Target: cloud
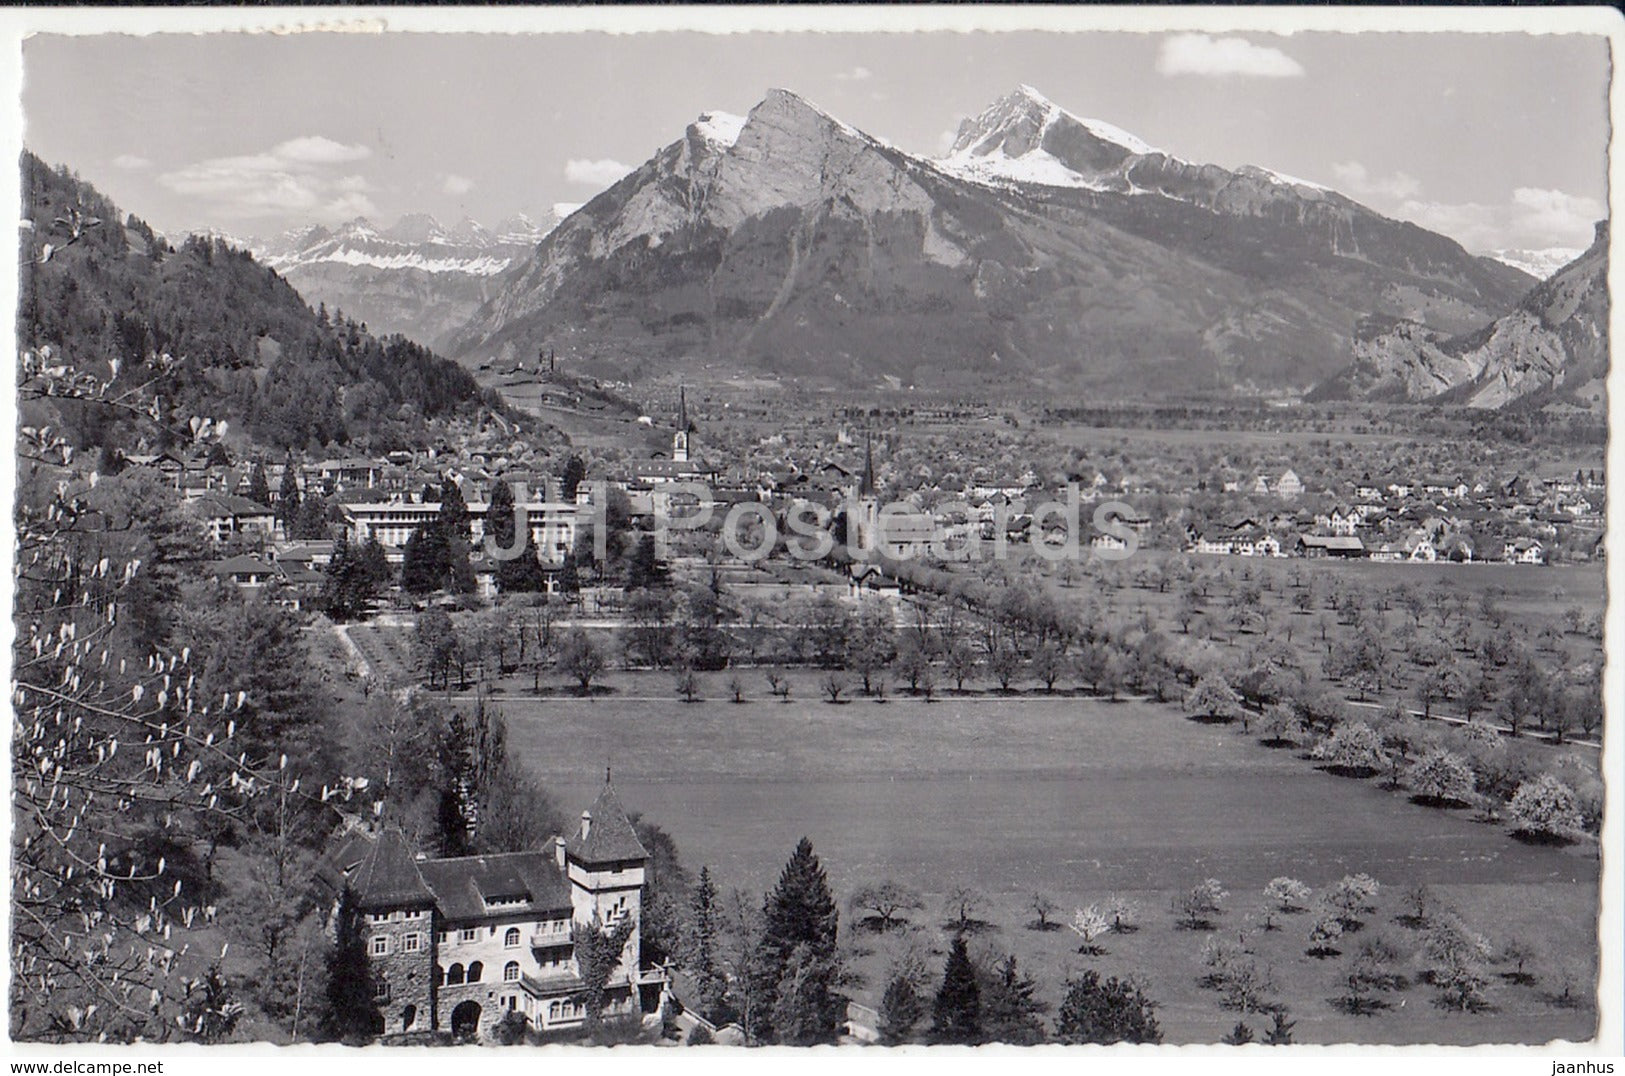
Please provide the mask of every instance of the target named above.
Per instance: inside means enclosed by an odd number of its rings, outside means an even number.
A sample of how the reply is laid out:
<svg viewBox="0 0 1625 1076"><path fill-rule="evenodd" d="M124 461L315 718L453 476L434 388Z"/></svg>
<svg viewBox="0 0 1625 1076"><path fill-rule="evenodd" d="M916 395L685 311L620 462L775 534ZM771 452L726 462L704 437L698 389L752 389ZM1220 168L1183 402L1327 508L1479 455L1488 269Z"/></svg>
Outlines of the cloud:
<svg viewBox="0 0 1625 1076"><path fill-rule="evenodd" d="M307 164L345 163L365 159L371 155L371 150L362 144L346 145L322 136L303 136L280 143L272 151L272 155L286 161Z"/></svg>
<svg viewBox="0 0 1625 1076"><path fill-rule="evenodd" d="M870 79L873 73L867 68L860 65L854 67L847 71L836 73L833 77L839 81L862 81Z"/></svg>
<svg viewBox="0 0 1625 1076"><path fill-rule="evenodd" d="M450 195L463 195L472 190L474 186L473 180L457 174L448 174L445 178L443 184L443 191Z"/></svg>
<svg viewBox="0 0 1625 1076"><path fill-rule="evenodd" d="M112 162L115 167L127 171L143 170L152 167L152 161L144 157L131 154L119 154Z"/></svg>
<svg viewBox="0 0 1625 1076"><path fill-rule="evenodd" d="M1588 246L1594 235L1594 224L1606 215L1606 208L1596 199L1573 196L1555 189L1518 188L1513 193L1514 213L1520 217L1521 226L1537 232L1583 238L1571 245Z"/></svg>
<svg viewBox="0 0 1625 1076"><path fill-rule="evenodd" d="M1404 172L1398 171L1389 176L1383 177L1371 174L1363 164L1352 161L1333 165L1332 170L1340 188L1346 192L1364 197L1374 195L1396 200L1413 199L1421 190L1420 181Z"/></svg>
<svg viewBox="0 0 1625 1076"><path fill-rule="evenodd" d="M367 159L372 151L363 145L347 145L322 136L305 136L284 141L262 153L210 158L159 176L159 182L170 190L209 203L212 212L229 217L251 217L298 213L310 218L335 220L377 211L365 192L373 188L365 177L357 174L333 175L334 166Z"/></svg>
<svg viewBox="0 0 1625 1076"><path fill-rule="evenodd" d="M1167 39L1162 44L1156 63L1156 70L1163 75L1193 75L1213 77L1235 76L1277 78L1300 77L1306 73L1298 62L1279 49L1257 45L1238 37L1217 38L1201 33L1181 33Z"/></svg>
<svg viewBox="0 0 1625 1076"><path fill-rule="evenodd" d="M606 158L597 160L583 159L569 159L563 172L568 182L598 187L606 187L616 182L632 171L632 167L615 160Z"/></svg>
<svg viewBox="0 0 1625 1076"><path fill-rule="evenodd" d="M1505 203L1446 203L1409 199L1396 206L1393 215L1454 238L1470 251L1481 252L1509 249L1583 248L1589 246L1594 236L1594 223L1606 215L1605 207L1599 200L1550 189L1516 188Z"/></svg>
<svg viewBox="0 0 1625 1076"><path fill-rule="evenodd" d="M322 207L320 215L330 219L348 220L356 217L376 215L378 211L376 204L365 194L357 192L347 192L332 200Z"/></svg>

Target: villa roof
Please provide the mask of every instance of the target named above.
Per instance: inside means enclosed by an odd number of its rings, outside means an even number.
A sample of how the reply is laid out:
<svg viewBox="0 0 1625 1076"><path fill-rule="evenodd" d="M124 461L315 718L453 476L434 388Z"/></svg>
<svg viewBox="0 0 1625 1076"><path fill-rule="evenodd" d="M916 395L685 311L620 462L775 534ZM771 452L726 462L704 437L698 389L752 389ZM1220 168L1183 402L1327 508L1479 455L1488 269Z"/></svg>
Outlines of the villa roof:
<svg viewBox="0 0 1625 1076"><path fill-rule="evenodd" d="M199 511L215 516L267 516L275 514L272 509L247 498L232 493L207 493L194 499L194 503Z"/></svg>
<svg viewBox="0 0 1625 1076"><path fill-rule="evenodd" d="M243 574L274 574L278 571L275 566L251 554L241 554L215 562L209 566L215 576L233 576Z"/></svg>
<svg viewBox="0 0 1625 1076"><path fill-rule="evenodd" d="M547 851L528 851L421 861L417 866L434 897L441 914L452 920L477 919L492 913L494 904L502 904L501 911L528 912L564 911L571 907L569 890L558 869L554 855Z"/></svg>
<svg viewBox="0 0 1625 1076"><path fill-rule="evenodd" d="M432 903L434 895L427 886L404 836L398 828L389 826L373 837L359 862L347 879L360 908L395 907Z"/></svg>
<svg viewBox="0 0 1625 1076"><path fill-rule="evenodd" d="M648 858L648 854L638 837L607 776L603 788L584 821L584 826L566 841L566 850L571 857L584 863L597 863Z"/></svg>

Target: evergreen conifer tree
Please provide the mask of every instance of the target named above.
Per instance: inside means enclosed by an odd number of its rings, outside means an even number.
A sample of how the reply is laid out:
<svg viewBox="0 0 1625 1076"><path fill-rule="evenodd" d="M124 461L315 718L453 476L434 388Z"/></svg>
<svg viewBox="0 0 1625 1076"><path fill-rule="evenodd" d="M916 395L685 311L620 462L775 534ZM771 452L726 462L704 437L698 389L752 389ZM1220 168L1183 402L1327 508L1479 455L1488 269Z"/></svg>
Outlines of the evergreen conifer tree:
<svg viewBox="0 0 1625 1076"><path fill-rule="evenodd" d="M297 465L290 456L285 463L279 489L279 493L275 511L277 520L282 526L286 535L293 536L301 507L301 495L297 478Z"/></svg>
<svg viewBox="0 0 1625 1076"><path fill-rule="evenodd" d="M581 482L584 478L586 473L585 463L579 455L572 454L566 462L561 481L561 488L562 497L567 501L574 500Z"/></svg>
<svg viewBox="0 0 1625 1076"><path fill-rule="evenodd" d="M457 713L452 716L441 735L438 752L437 781L439 788L436 823L442 856L453 857L469 854L477 816L476 798L479 784L477 748L474 726L465 714Z"/></svg>
<svg viewBox="0 0 1625 1076"><path fill-rule="evenodd" d="M444 531L437 519L428 521L416 529L408 539L404 552L401 583L404 589L413 594L427 594L439 589L445 584L448 562L448 547Z"/></svg>
<svg viewBox="0 0 1625 1076"><path fill-rule="evenodd" d="M368 584L368 597L375 597L387 589L392 581L392 571L388 562L386 553L376 534L372 532L362 547L359 559Z"/></svg>
<svg viewBox="0 0 1625 1076"><path fill-rule="evenodd" d="M558 574L558 586L560 593L568 597L572 597L579 594L581 584L579 572L574 553L568 553L564 558Z"/></svg>
<svg viewBox="0 0 1625 1076"><path fill-rule="evenodd" d="M924 1015L924 1003L906 976L897 976L888 985L881 1002L879 1032L882 1043L889 1045L896 1045L906 1041Z"/></svg>
<svg viewBox="0 0 1625 1076"><path fill-rule="evenodd" d="M979 987L982 1006L982 1025L987 1041L1019 1045L1032 1045L1044 1041L1044 1029L1039 1017L1045 1006L1035 996L1038 985L1034 979L1020 970L1016 956L1011 953L987 970L980 978Z"/></svg>
<svg viewBox="0 0 1625 1076"><path fill-rule="evenodd" d="M459 537L466 543L471 541L472 532L470 516L461 491L457 484L448 478L442 482L439 493L440 497L440 508L437 518L448 538Z"/></svg>
<svg viewBox="0 0 1625 1076"><path fill-rule="evenodd" d="M838 909L829 888L826 875L808 837L803 837L781 873L781 877L764 904L765 942L781 966L797 944L808 944L817 954L828 957L835 954L838 923Z"/></svg>
<svg viewBox="0 0 1625 1076"><path fill-rule="evenodd" d="M493 540L499 548L511 547L515 531L514 510L515 502L512 489L507 481L497 477L492 483L484 531L485 535Z"/></svg>
<svg viewBox="0 0 1625 1076"><path fill-rule="evenodd" d="M764 1008L771 1014L772 1034L820 1042L825 1029L832 1036L839 1017L839 1002L830 989L838 975L837 941L838 911L824 871L808 838L802 837L776 885L764 902L762 950L756 994L766 1002ZM781 1028L778 1023L781 1016L791 1020L794 1026ZM798 951L802 952L793 968L791 959ZM781 992L788 987L795 996L787 997ZM820 1031L809 1030L815 1023Z"/></svg>
<svg viewBox="0 0 1625 1076"><path fill-rule="evenodd" d="M263 465L261 461L256 460L252 466L249 475L247 497L261 505L270 505L271 501L270 489Z"/></svg>
<svg viewBox="0 0 1625 1076"><path fill-rule="evenodd" d="M1142 993L1138 987L1114 977L1102 982L1097 972L1090 969L1071 982L1057 1017L1057 1033L1062 1042L1073 1044L1160 1043L1163 1035L1154 1015L1155 1004Z"/></svg>
<svg viewBox="0 0 1625 1076"><path fill-rule="evenodd" d="M455 534L450 537L446 552L446 570L444 580L444 587L453 594L471 594L477 589L477 581L473 569L469 542Z"/></svg>
<svg viewBox="0 0 1625 1076"><path fill-rule="evenodd" d="M727 981L719 965L718 940L721 926L718 892L706 866L702 866L692 894L683 965L696 984L696 1006L706 1018L715 1021L721 1012L726 995Z"/></svg>
<svg viewBox="0 0 1625 1076"><path fill-rule="evenodd" d="M534 593L545 589L546 575L541 565L534 543L534 537L527 526L523 549L519 556L511 559L499 559L496 563L496 580L498 589L503 593ZM515 538L516 521L514 496L508 483L499 479L494 484L487 516L486 531L500 551L511 548Z"/></svg>
<svg viewBox="0 0 1625 1076"><path fill-rule="evenodd" d="M958 936L954 940L945 964L943 981L934 1002L931 1035L934 1042L953 1044L976 1044L982 1040L982 1018L980 996L975 969L969 958L963 936Z"/></svg>
<svg viewBox="0 0 1625 1076"><path fill-rule="evenodd" d="M319 540L327 538L329 533L326 503L322 498L313 495L303 499L300 504L294 526L293 537L304 540Z"/></svg>
<svg viewBox="0 0 1625 1076"><path fill-rule="evenodd" d="M335 919L335 941L329 957L326 1007L321 1031L323 1039L361 1046L376 1036L380 1020L375 1001L375 989L362 930L362 916L352 892L347 886L341 896Z"/></svg>
<svg viewBox="0 0 1625 1076"><path fill-rule="evenodd" d="M776 1040L787 1045L808 1046L834 1042L836 1036L838 1007L831 990L835 969L834 960L819 953L812 945L803 943L795 946L786 961L774 994L771 1019Z"/></svg>
<svg viewBox="0 0 1625 1076"><path fill-rule="evenodd" d="M337 621L349 620L357 611L359 596L356 589L356 570L358 566L350 553L347 532L341 530L334 542L332 558L325 571L320 597L320 604L330 617Z"/></svg>
<svg viewBox="0 0 1625 1076"><path fill-rule="evenodd" d="M625 589L629 591L663 586L667 579L667 572L658 562L653 535L645 533L636 540L627 564Z"/></svg>

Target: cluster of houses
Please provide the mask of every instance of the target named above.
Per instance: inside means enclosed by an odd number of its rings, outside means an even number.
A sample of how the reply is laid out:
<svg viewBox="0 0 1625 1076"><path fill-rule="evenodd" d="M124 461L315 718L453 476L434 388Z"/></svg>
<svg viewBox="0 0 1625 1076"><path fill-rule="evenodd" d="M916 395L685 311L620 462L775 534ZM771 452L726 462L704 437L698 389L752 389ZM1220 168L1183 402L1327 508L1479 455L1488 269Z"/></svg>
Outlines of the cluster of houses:
<svg viewBox="0 0 1625 1076"><path fill-rule="evenodd" d="M319 592L336 543L332 540L299 540L290 535L279 497L290 466L302 499L317 496L338 506L349 542L357 546L377 537L390 563L400 566L411 533L438 515L441 505L436 492L447 479L457 483L467 505L473 546L477 552L483 542L491 490L500 463L483 452L464 453L449 463L437 453L418 454L399 452L378 458L348 457L305 463L263 463L263 500L253 499L253 466L212 463L205 457L170 453L125 455L126 467L150 468L181 494L185 503L213 544L233 553L211 564L212 574L247 591L267 593L279 602L297 608L311 601ZM575 497L565 498L557 475L503 467L502 478L516 491L522 488L532 543L544 567L558 568L574 545L579 521L590 508ZM489 595L495 589L495 563L475 552L475 578Z"/></svg>
<svg viewBox="0 0 1625 1076"><path fill-rule="evenodd" d="M1213 527L1186 526L1186 550L1203 555L1335 557L1393 562L1490 561L1532 565L1547 564L1553 542L1567 534L1595 534L1586 554L1602 556L1602 476L1581 472L1572 480L1518 476L1503 482L1469 482L1462 477L1376 480L1365 474L1353 487L1351 499L1337 500L1328 495L1329 507L1279 511L1262 518L1251 515Z"/></svg>
<svg viewBox="0 0 1625 1076"><path fill-rule="evenodd" d="M389 561L401 564L408 538L441 511L437 492L446 480L457 483L470 516L476 581L488 597L495 589L496 563L481 553L492 488L499 479L520 493L533 547L550 576L558 572L596 506L595 489L622 490L633 518L681 513L702 486L718 518L738 503L761 504L781 520L805 505L845 519L846 540L853 548L897 559L971 557L978 542L1055 543L1069 541L1068 522L1036 507L1073 496L1032 470L969 468L965 478L892 473L883 503L872 444L842 428L835 446L808 457L774 434L760 444L770 457L720 467L693 453L686 396L679 390L670 449L615 466L595 465L579 488L566 494L556 475L529 468L530 449L521 443L492 446L263 464L264 486L255 483L252 468L171 453L125 456L130 466L153 468L180 491L214 542L235 552L214 564L214 573L246 590L271 589L279 601L298 606L319 592L333 542L290 540L276 502L290 466L303 498L319 495L338 509L351 544L378 539ZM1416 562L1444 560L1544 564L1560 540L1594 534L1581 555L1602 555L1603 477L1596 471L1559 479L1468 480L1464 478L1374 479L1368 475L1312 494L1293 468L1278 474L1204 482L1185 492L1193 499L1223 492L1243 503L1236 517L1214 524L1177 507L1164 520L1192 554L1255 557L1302 556ZM1081 505L1155 494L1130 475L1113 482L1092 469L1066 477ZM1125 548L1121 533L1095 533L1085 508L1083 542L1098 548ZM1145 512L1118 506L1113 521L1143 535L1154 522Z"/></svg>

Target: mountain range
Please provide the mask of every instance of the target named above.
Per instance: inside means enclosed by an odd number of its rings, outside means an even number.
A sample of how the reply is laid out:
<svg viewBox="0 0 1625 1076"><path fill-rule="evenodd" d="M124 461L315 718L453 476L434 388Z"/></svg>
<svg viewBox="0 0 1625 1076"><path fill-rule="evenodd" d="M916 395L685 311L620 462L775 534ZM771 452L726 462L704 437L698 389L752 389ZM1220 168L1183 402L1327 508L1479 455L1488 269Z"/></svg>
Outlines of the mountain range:
<svg viewBox="0 0 1625 1076"><path fill-rule="evenodd" d="M1546 279L1584 253L1581 248L1559 247L1536 249L1517 248L1488 251L1487 256L1519 269L1540 280Z"/></svg>
<svg viewBox="0 0 1625 1076"><path fill-rule="evenodd" d="M260 262L278 271L313 305L324 304L381 332L398 333L430 346L438 346L451 331L461 327L493 291L493 279L522 258L575 206L561 203L543 223L519 213L489 229L467 216L448 229L428 213L407 214L389 228L379 228L362 216L333 227L313 225L266 238L212 235L254 253Z"/></svg>
<svg viewBox="0 0 1625 1076"><path fill-rule="evenodd" d="M1335 191L1261 167L1226 168L1182 160L1109 124L1076 116L1023 86L964 123L947 155L927 160L865 134L785 90L773 90L744 118L712 112L544 236L527 257L493 280L490 298L443 344L465 363L529 357L545 346L584 370L638 377L715 362L850 385L876 384L881 377L940 387L1048 385L1109 390L1119 395L1308 388L1337 373L1350 359L1356 327L1373 315L1410 321L1446 335L1471 331L1511 308L1535 282L1533 276L1415 225L1387 218Z"/></svg>

